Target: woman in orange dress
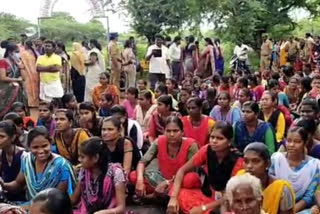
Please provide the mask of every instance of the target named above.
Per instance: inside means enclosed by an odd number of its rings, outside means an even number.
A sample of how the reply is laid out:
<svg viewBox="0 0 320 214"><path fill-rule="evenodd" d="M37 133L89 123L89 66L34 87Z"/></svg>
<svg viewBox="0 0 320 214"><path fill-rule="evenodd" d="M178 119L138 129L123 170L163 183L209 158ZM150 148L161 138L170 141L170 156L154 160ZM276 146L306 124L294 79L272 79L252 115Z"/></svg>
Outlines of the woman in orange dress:
<svg viewBox="0 0 320 214"><path fill-rule="evenodd" d="M36 66L37 54L34 48L33 47L32 41L26 41L24 50L21 51L21 59L23 63L24 67L25 74L24 89L25 89L28 100L28 106L31 107L38 107L39 105L39 74L36 70Z"/></svg>

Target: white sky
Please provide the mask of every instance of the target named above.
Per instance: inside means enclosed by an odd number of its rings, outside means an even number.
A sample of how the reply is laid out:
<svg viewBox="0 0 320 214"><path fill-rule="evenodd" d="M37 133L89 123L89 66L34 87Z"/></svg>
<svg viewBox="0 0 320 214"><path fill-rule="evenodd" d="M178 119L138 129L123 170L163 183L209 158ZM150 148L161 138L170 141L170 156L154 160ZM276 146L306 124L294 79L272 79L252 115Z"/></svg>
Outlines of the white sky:
<svg viewBox="0 0 320 214"><path fill-rule="evenodd" d="M0 12L7 12L31 21L33 23L37 23L37 19L39 15L40 11L40 2L43 0L0 0ZM61 11L70 13L74 17L80 22L88 22L91 18L91 14L89 10L89 5L86 0L59 0L54 9L54 12ZM124 20L124 17L119 14L111 14L111 11L109 15L110 32L126 32L130 30L129 25L128 27L128 22ZM104 22L103 18L101 21Z"/></svg>

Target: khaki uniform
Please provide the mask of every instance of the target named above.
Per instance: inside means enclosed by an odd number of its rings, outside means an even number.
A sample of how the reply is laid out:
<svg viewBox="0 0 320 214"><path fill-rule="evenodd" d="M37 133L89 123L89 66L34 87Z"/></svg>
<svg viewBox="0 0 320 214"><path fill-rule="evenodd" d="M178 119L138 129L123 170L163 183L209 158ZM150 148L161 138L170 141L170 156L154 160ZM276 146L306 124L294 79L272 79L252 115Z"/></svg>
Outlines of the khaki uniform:
<svg viewBox="0 0 320 214"><path fill-rule="evenodd" d="M271 57L272 49L272 42L268 39L262 44L261 49L260 67L261 71L265 70L266 69L270 68Z"/></svg>
<svg viewBox="0 0 320 214"><path fill-rule="evenodd" d="M108 46L108 52L110 61L111 71L111 80L112 84L120 88L120 83L121 67L121 63L117 60L121 59L120 52L116 41L110 41L109 45Z"/></svg>

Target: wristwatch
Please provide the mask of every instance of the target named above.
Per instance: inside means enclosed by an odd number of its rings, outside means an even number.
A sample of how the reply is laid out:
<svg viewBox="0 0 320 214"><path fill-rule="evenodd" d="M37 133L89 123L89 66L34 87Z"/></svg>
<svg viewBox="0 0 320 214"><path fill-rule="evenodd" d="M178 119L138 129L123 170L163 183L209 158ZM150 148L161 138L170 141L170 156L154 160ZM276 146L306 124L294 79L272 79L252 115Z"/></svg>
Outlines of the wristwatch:
<svg viewBox="0 0 320 214"><path fill-rule="evenodd" d="M202 205L201 208L203 212L206 212L207 211L207 207L204 205Z"/></svg>

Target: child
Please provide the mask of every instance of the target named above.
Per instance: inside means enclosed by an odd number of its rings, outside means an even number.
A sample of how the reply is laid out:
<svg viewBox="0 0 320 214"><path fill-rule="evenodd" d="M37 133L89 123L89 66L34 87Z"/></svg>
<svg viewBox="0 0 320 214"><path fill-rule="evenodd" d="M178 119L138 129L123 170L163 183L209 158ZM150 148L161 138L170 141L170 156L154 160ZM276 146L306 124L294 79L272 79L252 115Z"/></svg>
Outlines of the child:
<svg viewBox="0 0 320 214"><path fill-rule="evenodd" d="M73 125L74 128L79 127L79 121L80 117L79 113L78 104L75 95L71 94L65 94L61 99L62 103L62 107L65 109L71 110L73 113L74 122Z"/></svg>
<svg viewBox="0 0 320 214"><path fill-rule="evenodd" d="M141 91L148 89L147 88L147 81L143 80L144 79L139 79L137 83L138 90Z"/></svg>
<svg viewBox="0 0 320 214"><path fill-rule="evenodd" d="M37 121L37 126L45 126L49 132L50 137L53 137L56 126L55 120L53 118L53 114L54 108L52 104L44 101L40 101L39 106L39 117Z"/></svg>
<svg viewBox="0 0 320 214"><path fill-rule="evenodd" d="M192 82L193 81L193 77L192 73L188 72L185 74L185 81Z"/></svg>
<svg viewBox="0 0 320 214"><path fill-rule="evenodd" d="M26 107L23 103L19 102L16 102L12 104L11 111L16 113L20 115L23 120L23 127L25 130L29 130L33 128L35 126L35 122L34 121L31 117L25 115L27 115Z"/></svg>
<svg viewBox="0 0 320 214"><path fill-rule="evenodd" d="M104 93L100 95L100 105L99 103L100 108L98 110L98 116L101 117L107 117L111 116L111 112L110 111L114 104L113 97L111 94L108 94Z"/></svg>
<svg viewBox="0 0 320 214"><path fill-rule="evenodd" d="M76 187L74 194L71 197L72 204L75 205L80 201L80 205L78 210L74 211L74 214L99 213L97 211L103 211L106 213L124 213L125 209L125 186L126 180L124 172L120 164L115 164L109 163L110 156L107 148L102 139L97 137L94 137L82 143L79 149L80 151L79 159L83 167L80 171L79 176L79 182Z"/></svg>
<svg viewBox="0 0 320 214"><path fill-rule="evenodd" d="M134 111L138 103L138 96L139 92L137 88L131 87L130 86L127 90L127 98L122 104L125 108L127 112L127 114L129 119L133 119L134 117Z"/></svg>
<svg viewBox="0 0 320 214"><path fill-rule="evenodd" d="M192 96L195 96L200 98L201 99L206 99L206 90L202 90L201 85L201 79L197 76L196 75L193 79L193 87Z"/></svg>

